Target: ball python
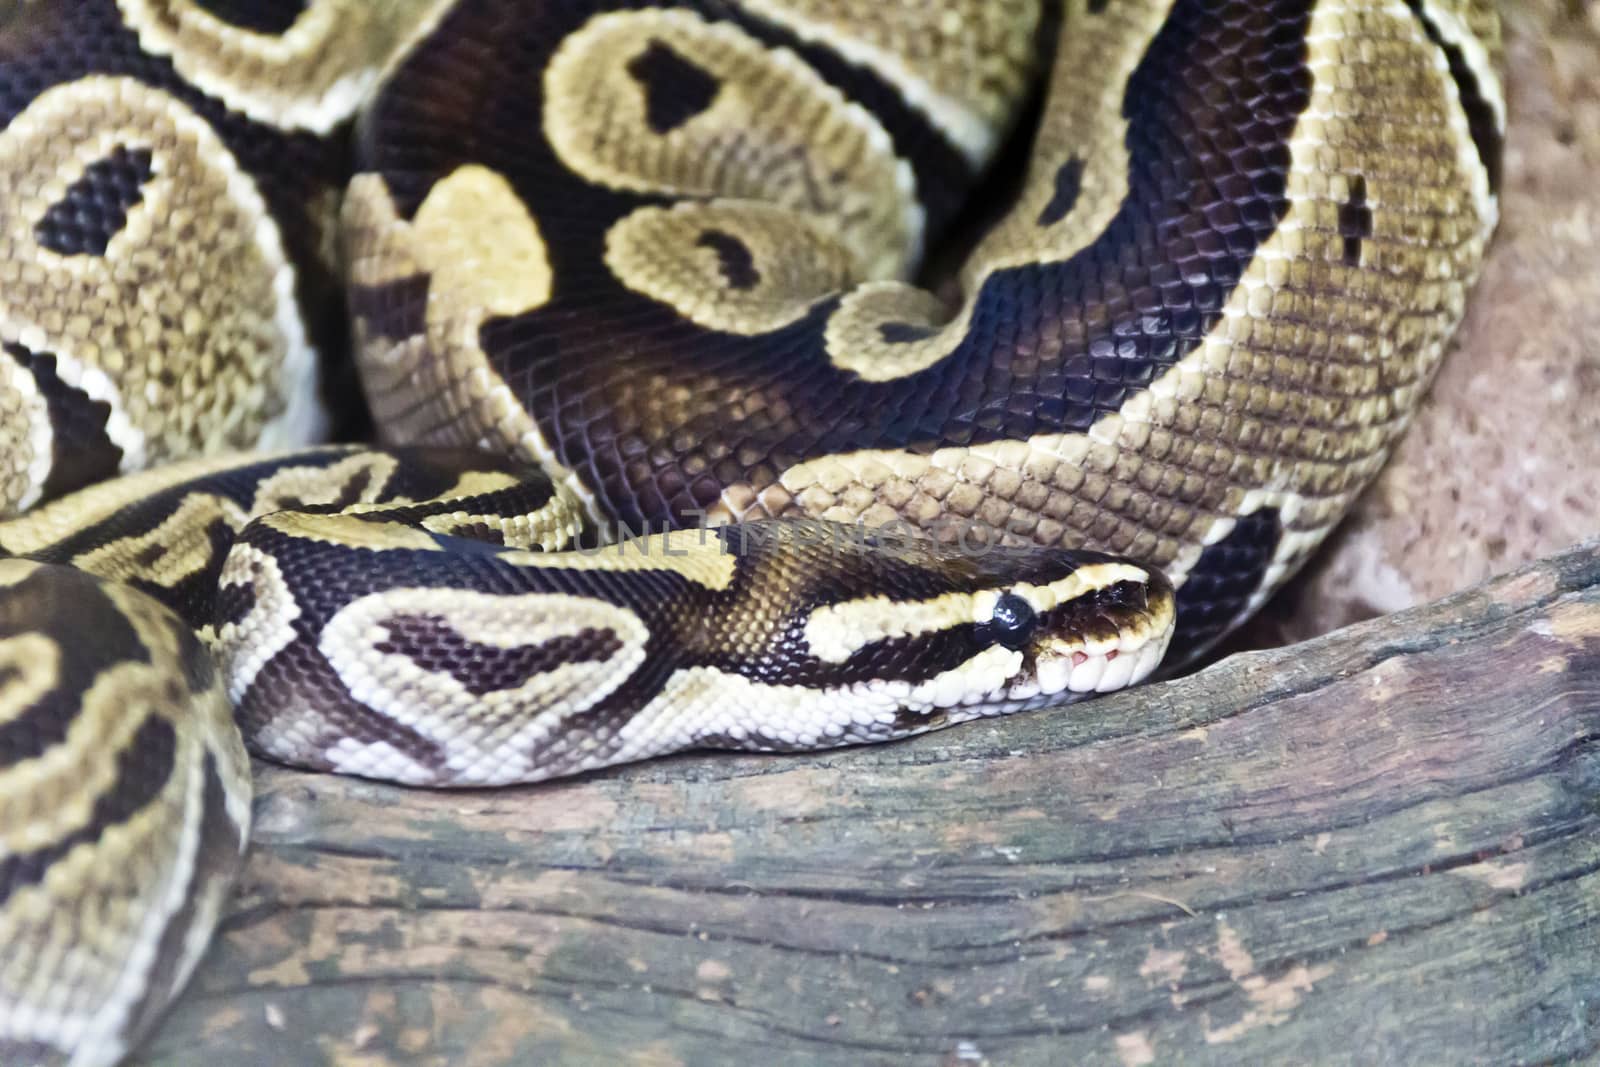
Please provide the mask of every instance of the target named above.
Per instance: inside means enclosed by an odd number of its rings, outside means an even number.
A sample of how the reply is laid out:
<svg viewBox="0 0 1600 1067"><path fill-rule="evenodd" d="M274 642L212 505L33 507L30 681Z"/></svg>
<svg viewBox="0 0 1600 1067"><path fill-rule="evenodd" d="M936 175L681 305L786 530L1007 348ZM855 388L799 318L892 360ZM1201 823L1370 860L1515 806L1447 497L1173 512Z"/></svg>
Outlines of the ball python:
<svg viewBox="0 0 1600 1067"><path fill-rule="evenodd" d="M692 747L800 750L889 738L1117 689L1198 655L1246 617L1307 557L1382 463L1427 383L1461 314L1494 223L1504 115L1498 21L1488 0L775 0L15 0L0 7L0 509L0 729L0 1062L109 1064L124 1056L182 987L215 925L248 836L250 749L301 766L437 787L532 781Z"/></svg>

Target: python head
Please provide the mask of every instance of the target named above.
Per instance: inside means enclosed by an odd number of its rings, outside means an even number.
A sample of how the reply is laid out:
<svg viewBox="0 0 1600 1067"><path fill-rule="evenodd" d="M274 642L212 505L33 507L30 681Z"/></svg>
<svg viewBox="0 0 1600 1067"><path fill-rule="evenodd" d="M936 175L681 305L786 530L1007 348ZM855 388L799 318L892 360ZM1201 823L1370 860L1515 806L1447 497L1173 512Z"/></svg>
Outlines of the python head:
<svg viewBox="0 0 1600 1067"><path fill-rule="evenodd" d="M874 534L826 523L788 523L774 533L780 545L755 550L766 558L747 570L757 602L791 604L789 624L777 628L765 660L772 668L771 680L810 687L831 721L823 730L841 743L883 739L972 719L1073 701L1133 685L1149 676L1161 662L1176 621L1173 587L1159 571L1103 554L1069 549L965 544ZM787 581L782 574L812 576Z"/></svg>

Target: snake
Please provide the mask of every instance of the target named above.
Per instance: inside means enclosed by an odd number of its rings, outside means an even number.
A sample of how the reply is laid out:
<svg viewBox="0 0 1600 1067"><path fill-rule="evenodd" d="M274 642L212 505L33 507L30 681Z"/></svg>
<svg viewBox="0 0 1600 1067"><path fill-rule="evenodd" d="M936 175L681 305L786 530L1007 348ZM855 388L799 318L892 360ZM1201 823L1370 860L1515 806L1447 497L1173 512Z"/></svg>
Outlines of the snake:
<svg viewBox="0 0 1600 1067"><path fill-rule="evenodd" d="M984 717L1065 705L1190 665L1242 623L1307 559L1379 469L1425 391L1462 315L1496 222L1505 115L1499 21L1489 0L149 0L13 0L0 6L0 735L0 1063L106 1065L127 1057L185 986L223 912L250 836L250 757L429 788L529 783L699 747L788 753L897 738Z"/></svg>

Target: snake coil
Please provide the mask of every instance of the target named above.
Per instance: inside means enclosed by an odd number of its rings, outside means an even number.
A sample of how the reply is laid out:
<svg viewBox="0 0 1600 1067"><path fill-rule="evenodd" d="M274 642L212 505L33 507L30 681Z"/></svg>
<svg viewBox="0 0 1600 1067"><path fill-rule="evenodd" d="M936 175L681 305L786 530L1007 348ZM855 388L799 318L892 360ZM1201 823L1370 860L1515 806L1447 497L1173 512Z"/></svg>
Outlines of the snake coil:
<svg viewBox="0 0 1600 1067"><path fill-rule="evenodd" d="M438 787L533 781L694 747L799 750L886 739L1118 689L1201 652L1251 613L1311 552L1386 459L1459 321L1494 222L1503 123L1498 21L1489 0L961 0L890 6L870 0L18 0L0 8L0 515L0 823L0 1063L111 1064L125 1055L183 986L217 922L249 834L249 749L300 766ZM975 233L964 257L928 255L953 233ZM1032 139L1025 161L1004 147L1019 123Z"/></svg>

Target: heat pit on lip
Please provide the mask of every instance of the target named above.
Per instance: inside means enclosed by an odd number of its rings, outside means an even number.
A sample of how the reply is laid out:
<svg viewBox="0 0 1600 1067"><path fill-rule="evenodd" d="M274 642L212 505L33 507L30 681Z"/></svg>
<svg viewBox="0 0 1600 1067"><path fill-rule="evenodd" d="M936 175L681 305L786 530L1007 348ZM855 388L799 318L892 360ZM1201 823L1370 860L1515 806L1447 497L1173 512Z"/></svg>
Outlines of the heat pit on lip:
<svg viewBox="0 0 1600 1067"><path fill-rule="evenodd" d="M1166 649L1166 640L1136 638L1129 642L1119 640L1092 647L1081 647L1041 660L1037 669L1040 692L1047 694L1075 694L1106 693L1128 687L1147 678L1159 665Z"/></svg>

